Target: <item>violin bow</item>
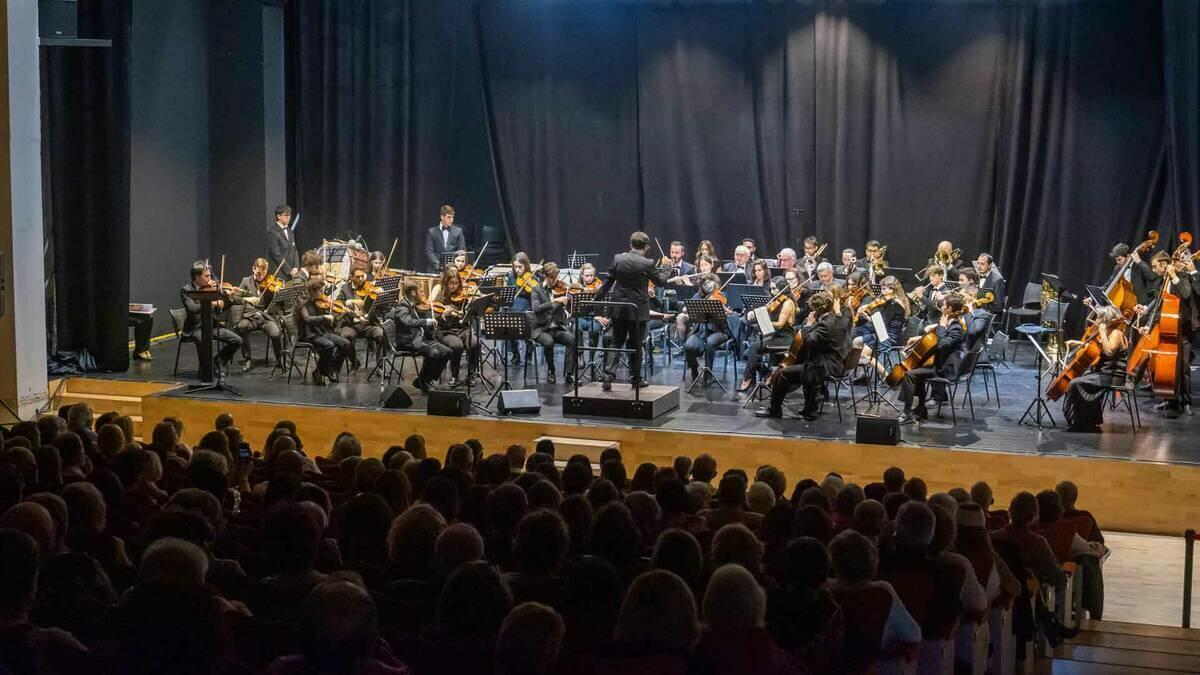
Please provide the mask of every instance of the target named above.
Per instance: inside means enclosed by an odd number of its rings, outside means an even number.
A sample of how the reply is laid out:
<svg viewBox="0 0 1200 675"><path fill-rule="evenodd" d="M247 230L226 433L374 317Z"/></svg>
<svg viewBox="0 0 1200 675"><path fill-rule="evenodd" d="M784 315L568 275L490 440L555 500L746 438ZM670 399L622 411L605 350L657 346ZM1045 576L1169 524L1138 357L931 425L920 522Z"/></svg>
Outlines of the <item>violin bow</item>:
<svg viewBox="0 0 1200 675"><path fill-rule="evenodd" d="M382 272L385 273L390 266L390 262L397 246L398 242L398 238L395 238L392 246L387 258L385 259L385 263Z"/></svg>

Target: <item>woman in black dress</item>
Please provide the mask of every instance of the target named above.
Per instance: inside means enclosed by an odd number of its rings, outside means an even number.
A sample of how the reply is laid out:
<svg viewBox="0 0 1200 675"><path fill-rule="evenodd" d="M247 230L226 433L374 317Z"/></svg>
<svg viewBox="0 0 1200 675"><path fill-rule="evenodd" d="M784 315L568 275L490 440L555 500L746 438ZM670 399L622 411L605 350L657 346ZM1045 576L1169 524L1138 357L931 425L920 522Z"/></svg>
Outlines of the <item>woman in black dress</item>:
<svg viewBox="0 0 1200 675"><path fill-rule="evenodd" d="M768 337L763 337L761 332L756 331L756 336L751 339L747 352L747 361L744 378L738 390L740 392L750 391L756 380L762 353L769 348L787 347L791 345L794 335L794 325L796 314L796 304L789 293L784 293L775 304L773 311L769 311L769 316L775 329L774 333ZM787 282L782 278L776 278L772 283L772 294L783 292Z"/></svg>
<svg viewBox="0 0 1200 675"><path fill-rule="evenodd" d="M1103 423L1103 396L1105 388L1124 379L1128 344L1122 328L1123 317L1118 309L1112 306L1096 308L1094 321L1097 329L1096 339L1101 349L1100 360L1085 374L1071 380L1063 404L1063 411L1070 431L1099 431L1099 425ZM1080 341L1068 341L1069 347L1082 345Z"/></svg>

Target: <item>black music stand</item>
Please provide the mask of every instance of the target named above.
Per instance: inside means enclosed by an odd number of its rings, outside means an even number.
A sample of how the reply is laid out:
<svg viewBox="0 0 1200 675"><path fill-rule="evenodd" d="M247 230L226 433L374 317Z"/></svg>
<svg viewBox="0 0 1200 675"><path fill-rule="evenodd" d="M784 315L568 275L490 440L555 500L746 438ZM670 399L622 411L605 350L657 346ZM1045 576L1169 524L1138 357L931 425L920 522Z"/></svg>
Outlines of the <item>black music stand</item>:
<svg viewBox="0 0 1200 675"><path fill-rule="evenodd" d="M287 325L283 318L292 311L305 287L303 284L292 284L285 287L276 293L268 308L268 312L280 317L281 325L284 329L284 335L287 341L291 343L291 337L287 330ZM278 361L272 368L269 374L269 379L273 379L276 372L282 372L281 365L290 370L295 367L292 361L292 352L285 353L285 358Z"/></svg>
<svg viewBox="0 0 1200 675"><path fill-rule="evenodd" d="M231 386L225 384L225 378L218 368L214 379L213 335L214 327L213 302L224 299L223 293L218 290L196 290L194 291L185 291L185 295L200 304L200 340L198 344L199 365L198 365L200 384L188 385L188 392L193 393L201 391L225 391L240 397L241 393Z"/></svg>
<svg viewBox="0 0 1200 675"><path fill-rule="evenodd" d="M382 291L372 303L366 314L369 319L379 319L379 325L383 327L385 317L392 311L399 300L399 288L394 286L391 290ZM384 381L384 370L389 363L383 354L378 354L375 365L366 377L366 382L370 382L373 376L379 375L381 379L381 385ZM385 340L389 353L394 350L391 339L387 334L385 326Z"/></svg>
<svg viewBox="0 0 1200 675"><path fill-rule="evenodd" d="M1052 416L1043 396L1044 391L1042 385L1044 373L1043 368L1043 359L1050 360L1049 356L1044 352L1038 339L1042 334L1053 330L1040 326L1019 326L1016 330L1022 333L1031 343L1035 347L1037 361L1035 370L1036 388L1035 396L1019 420L1018 424L1024 424L1028 417L1040 431L1043 427L1042 414L1048 418L1051 426L1056 426Z"/></svg>
<svg viewBox="0 0 1200 675"><path fill-rule="evenodd" d="M627 302L610 302L590 300L577 302L577 313L573 314L574 329L577 345L580 332L578 321L581 316L594 316L605 313L615 309L635 313L639 311L638 304ZM622 347L594 347L594 351L619 353L628 355L631 373L633 362L641 365L643 337L640 333L644 327L644 322L638 321L638 334L633 350ZM634 393L635 406L640 400L640 390L645 381L644 377L640 377L641 382L631 383ZM579 398L580 377L576 377L574 384L574 397Z"/></svg>
<svg viewBox="0 0 1200 675"><path fill-rule="evenodd" d="M509 390L513 388L508 375L509 366L508 361L508 345L510 341L520 340L524 341L531 339L531 326L528 314L521 312L494 312L482 316L482 327L483 335L491 340L500 340L502 345L503 378L484 406L488 410L492 404L502 391Z"/></svg>
<svg viewBox="0 0 1200 675"><path fill-rule="evenodd" d="M581 291L572 293L568 296L568 311L572 319L575 342L577 346L581 344L581 332L578 319L582 316L595 319L597 310L594 306L596 293ZM591 381L596 381L601 378L597 373L597 366L595 362L595 349L587 349L588 358L585 367L585 372ZM578 365L579 359L578 356L572 370L577 382L581 378ZM603 330L597 340L598 345L602 337Z"/></svg>
<svg viewBox="0 0 1200 675"><path fill-rule="evenodd" d="M1059 372L1064 365L1061 358L1066 351L1063 339L1062 320L1062 307L1065 288L1059 276L1048 273L1041 273L1042 280L1049 285L1056 295L1055 304L1055 328L1053 337L1059 357L1054 360L1054 373Z"/></svg>
<svg viewBox="0 0 1200 675"><path fill-rule="evenodd" d="M742 295L740 299L744 316L744 326L748 326L758 328L762 340L769 336L763 333L756 318L752 320L755 310L767 304L773 296L755 292ZM743 408L755 401L762 401L765 397L765 392L770 390L764 378L758 377L756 372L755 377L755 386L749 393ZM764 352L768 359L772 354ZM748 340L752 339L749 335L749 331L747 328Z"/></svg>
<svg viewBox="0 0 1200 675"><path fill-rule="evenodd" d="M495 295L491 294L474 297L463 309L463 320L467 322L468 330L474 339L473 344L482 345L479 325L481 317L490 315L485 314L487 308L492 307L495 300ZM473 372L470 368L471 358L468 353L468 371L466 379L466 392L472 408L479 408L481 411L491 413L486 407L474 401L472 394L473 382L477 377L485 391L490 391L494 385L482 374L483 361L481 352L480 358L476 360L476 367Z"/></svg>
<svg viewBox="0 0 1200 675"><path fill-rule="evenodd" d="M457 255L457 251L452 251L450 252L442 253L440 257L440 269L445 269L448 265L452 264ZM466 251L466 257L468 261L474 260L477 252L471 251Z"/></svg>
<svg viewBox="0 0 1200 675"><path fill-rule="evenodd" d="M595 260L599 257L599 253L583 253L573 252L566 257L566 267L569 269L577 269L582 267L586 263L590 263L595 264Z"/></svg>
<svg viewBox="0 0 1200 675"><path fill-rule="evenodd" d="M725 328L721 332L728 335L728 322L725 313L726 306L716 300L690 300L683 302L688 316L689 323L694 326L705 324L703 331L706 340L708 332L708 326L715 325ZM716 382L723 392L727 391L723 383L717 378L705 360L699 368L697 376L687 388L688 394L699 382L702 387L707 387L709 381ZM702 349L701 360L705 356Z"/></svg>

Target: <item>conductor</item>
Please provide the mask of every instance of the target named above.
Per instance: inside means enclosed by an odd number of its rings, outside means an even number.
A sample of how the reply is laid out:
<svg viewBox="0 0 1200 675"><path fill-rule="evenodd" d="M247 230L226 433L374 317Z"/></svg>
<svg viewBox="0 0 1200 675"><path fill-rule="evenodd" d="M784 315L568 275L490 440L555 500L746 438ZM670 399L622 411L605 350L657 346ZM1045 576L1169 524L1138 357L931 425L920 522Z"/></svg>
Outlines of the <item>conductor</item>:
<svg viewBox="0 0 1200 675"><path fill-rule="evenodd" d="M672 274L670 258L664 257L657 261L646 256L650 245L650 237L643 232L637 231L630 236L630 251L615 255L610 265L607 278L597 293L597 300L634 304L636 308L627 307L615 308L610 311L613 333L612 347L636 350L641 344L644 326L649 317L650 294L649 283L665 284ZM602 390L610 391L615 376L616 352L605 352ZM635 387L644 386L640 376L641 359L639 350L629 361L631 384Z"/></svg>

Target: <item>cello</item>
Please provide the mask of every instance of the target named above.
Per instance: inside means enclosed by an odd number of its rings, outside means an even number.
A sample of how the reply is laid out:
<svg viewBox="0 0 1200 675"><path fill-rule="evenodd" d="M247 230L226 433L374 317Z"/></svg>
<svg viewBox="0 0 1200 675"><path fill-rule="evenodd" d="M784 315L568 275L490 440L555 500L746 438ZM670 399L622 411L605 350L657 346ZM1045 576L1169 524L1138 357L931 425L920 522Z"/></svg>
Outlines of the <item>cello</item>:
<svg viewBox="0 0 1200 675"><path fill-rule="evenodd" d="M904 348L902 360L891 368L885 380L888 386L893 388L899 385L910 371L921 367L933 358L939 339L937 330L929 330L923 334L914 342ZM946 315L947 321L958 321L962 324L964 335L966 328L960 313L952 316Z"/></svg>
<svg viewBox="0 0 1200 675"><path fill-rule="evenodd" d="M1085 374L1100 361L1103 354L1103 350L1099 340L1100 334L1096 323L1092 323L1085 333L1085 338L1072 354L1063 369L1051 382L1046 391L1046 399L1056 401L1066 393L1072 380ZM1119 323L1123 324L1128 320L1122 319Z"/></svg>

